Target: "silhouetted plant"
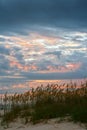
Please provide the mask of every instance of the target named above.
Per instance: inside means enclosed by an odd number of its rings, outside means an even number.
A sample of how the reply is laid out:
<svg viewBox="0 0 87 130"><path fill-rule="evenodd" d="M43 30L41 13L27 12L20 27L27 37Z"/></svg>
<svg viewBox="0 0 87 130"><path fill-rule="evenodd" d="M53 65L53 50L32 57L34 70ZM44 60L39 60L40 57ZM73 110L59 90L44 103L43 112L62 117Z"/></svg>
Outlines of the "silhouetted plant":
<svg viewBox="0 0 87 130"><path fill-rule="evenodd" d="M23 94L18 94L16 93L12 96L8 96L6 92L5 96L5 100L4 98L5 104L6 106L8 101L11 105L11 107L10 111L4 113L3 122L5 121L9 122L13 120L18 117L25 118L25 123L27 123L31 120L34 124L35 123L41 120L58 117L63 117L67 115L69 115L73 118L72 119L76 121L87 122L87 82L83 83L80 84L82 85L78 88L76 83L69 82L71 83L69 84L65 84L61 85L55 84L49 84L46 86L41 85L40 87L30 89L29 91Z"/></svg>

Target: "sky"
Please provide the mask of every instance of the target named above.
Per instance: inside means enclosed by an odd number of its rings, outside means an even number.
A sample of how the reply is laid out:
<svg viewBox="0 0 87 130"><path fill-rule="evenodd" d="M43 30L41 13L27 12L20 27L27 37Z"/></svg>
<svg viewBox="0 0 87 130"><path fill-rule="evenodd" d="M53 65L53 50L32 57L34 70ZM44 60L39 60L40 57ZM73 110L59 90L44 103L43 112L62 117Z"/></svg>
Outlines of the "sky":
<svg viewBox="0 0 87 130"><path fill-rule="evenodd" d="M87 0L0 0L0 90L7 88L12 84L24 83L25 81L32 80L53 80L60 79L58 80L67 79L76 79L87 78Z"/></svg>

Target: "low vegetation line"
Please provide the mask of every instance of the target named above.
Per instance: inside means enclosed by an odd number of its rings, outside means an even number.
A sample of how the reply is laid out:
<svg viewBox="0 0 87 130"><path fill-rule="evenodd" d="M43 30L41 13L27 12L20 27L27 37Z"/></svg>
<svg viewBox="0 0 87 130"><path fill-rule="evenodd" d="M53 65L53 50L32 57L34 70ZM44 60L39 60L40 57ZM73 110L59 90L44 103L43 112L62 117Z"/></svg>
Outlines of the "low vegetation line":
<svg viewBox="0 0 87 130"><path fill-rule="evenodd" d="M75 83L65 84L61 86L60 86L57 84L53 84L45 86L45 87L41 85L41 86L34 89L34 88L23 94L19 94L15 93L14 95L10 96L6 93L4 96L4 114L2 120L2 125L5 123L9 124L12 121L19 117L25 119L25 123L31 122L36 123L43 120L48 119L60 117L64 117L68 115L72 118L72 120L77 122L77 121L85 123L87 123L87 80L85 83L81 84L81 88L80 86L79 89Z"/></svg>

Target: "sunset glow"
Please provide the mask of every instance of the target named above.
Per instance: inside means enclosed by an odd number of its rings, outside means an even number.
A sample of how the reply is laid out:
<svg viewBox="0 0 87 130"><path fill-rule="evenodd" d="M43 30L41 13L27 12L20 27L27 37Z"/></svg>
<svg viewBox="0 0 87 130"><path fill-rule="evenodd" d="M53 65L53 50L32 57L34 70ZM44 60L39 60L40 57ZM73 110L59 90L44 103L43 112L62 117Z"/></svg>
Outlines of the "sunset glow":
<svg viewBox="0 0 87 130"><path fill-rule="evenodd" d="M41 82L41 80L54 80L77 79L82 79L87 78L87 22L85 10L87 10L85 0L81 5L81 0L78 5L78 1L74 1L70 2L68 0L64 1L56 0L55 1L45 0L42 3L40 0L34 1L26 0L21 2L17 0L8 0L8 2L5 0L1 0L0 5L0 61L0 89L4 94L6 88L7 90L11 89L18 88L18 90L22 88L25 89L24 84L28 81L33 80L37 80ZM29 81L29 86L32 86L30 82ZM84 8L80 6L84 4ZM11 84L14 87L10 88ZM68 11L70 13L67 13L67 9Z"/></svg>

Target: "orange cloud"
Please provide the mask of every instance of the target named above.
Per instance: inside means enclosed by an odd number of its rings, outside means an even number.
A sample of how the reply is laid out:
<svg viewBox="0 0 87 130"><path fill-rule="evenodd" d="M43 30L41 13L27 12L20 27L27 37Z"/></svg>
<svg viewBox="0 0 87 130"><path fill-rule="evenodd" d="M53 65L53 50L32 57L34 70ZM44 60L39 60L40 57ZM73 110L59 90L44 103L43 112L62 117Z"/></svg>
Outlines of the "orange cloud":
<svg viewBox="0 0 87 130"><path fill-rule="evenodd" d="M29 43L28 45L27 40L20 37L11 37L12 41L14 42L19 46L21 46L28 47Z"/></svg>
<svg viewBox="0 0 87 130"><path fill-rule="evenodd" d="M13 85L12 88L15 89L17 88L18 89L26 88L25 84L16 84L18 85Z"/></svg>
<svg viewBox="0 0 87 130"><path fill-rule="evenodd" d="M5 48L10 48L10 45L5 45Z"/></svg>
<svg viewBox="0 0 87 130"><path fill-rule="evenodd" d="M60 73L64 73L74 71L80 68L82 64L80 63L70 63L63 66L54 66L50 65L46 66L46 70L45 68L44 71L42 67L39 68L37 65L31 64L33 65L23 65L21 64L17 61L10 61L10 67L14 67L18 68L18 69L26 72L29 71L36 71L40 73L56 73L56 72Z"/></svg>
<svg viewBox="0 0 87 130"><path fill-rule="evenodd" d="M49 65L51 66L47 66L48 71L52 73L53 72L60 72L64 73L70 71L64 66L53 66Z"/></svg>
<svg viewBox="0 0 87 130"><path fill-rule="evenodd" d="M37 88L39 86L43 85L44 87L48 84L58 84L62 82L62 80L33 80L29 82L29 87L33 88L31 87Z"/></svg>
<svg viewBox="0 0 87 130"><path fill-rule="evenodd" d="M17 45L21 46L28 47L32 46L32 42L34 44L40 43L42 43L45 44L43 43L50 44L56 44L57 42L58 41L62 39L59 37L47 36L36 33L30 33L31 34L27 37L29 38L16 37L17 36L8 37L8 38L13 40L11 41L14 41Z"/></svg>
<svg viewBox="0 0 87 130"><path fill-rule="evenodd" d="M36 33L31 33L30 36L31 36L31 40L34 42L40 42L44 43L45 41L45 43L54 44L58 41L62 39L58 37L48 36L43 35Z"/></svg>
<svg viewBox="0 0 87 130"><path fill-rule="evenodd" d="M76 70L80 68L82 64L80 63L71 63L66 65L67 69L72 70L72 71Z"/></svg>
<svg viewBox="0 0 87 130"><path fill-rule="evenodd" d="M23 65L16 61L10 61L10 67L15 67L19 69L27 72L27 71L31 70L36 71L37 70L37 66L33 65L28 65L30 66L26 65L28 66L24 65Z"/></svg>
<svg viewBox="0 0 87 130"><path fill-rule="evenodd" d="M77 70L78 69L81 67L81 63L71 63L69 64L68 64L64 66L53 66L51 65L47 66L47 70L39 71L42 73L57 73L55 72L60 73L64 73Z"/></svg>

